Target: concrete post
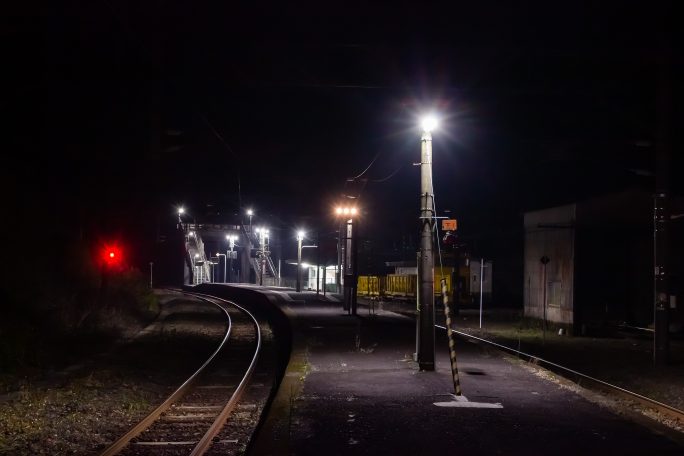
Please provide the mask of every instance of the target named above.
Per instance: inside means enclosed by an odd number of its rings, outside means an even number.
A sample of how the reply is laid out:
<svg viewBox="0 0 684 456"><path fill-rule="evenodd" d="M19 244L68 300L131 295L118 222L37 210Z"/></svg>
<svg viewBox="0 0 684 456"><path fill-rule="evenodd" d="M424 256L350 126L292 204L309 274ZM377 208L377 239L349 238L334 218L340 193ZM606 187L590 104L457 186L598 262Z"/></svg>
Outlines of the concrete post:
<svg viewBox="0 0 684 456"><path fill-rule="evenodd" d="M421 171L420 218L421 231L420 238L420 254L418 264L418 312L419 326L417 358L420 370L431 371L435 370L435 351L434 279L433 234L434 213L433 208L432 159L432 139L430 131L424 131L421 138L421 158L420 167Z"/></svg>

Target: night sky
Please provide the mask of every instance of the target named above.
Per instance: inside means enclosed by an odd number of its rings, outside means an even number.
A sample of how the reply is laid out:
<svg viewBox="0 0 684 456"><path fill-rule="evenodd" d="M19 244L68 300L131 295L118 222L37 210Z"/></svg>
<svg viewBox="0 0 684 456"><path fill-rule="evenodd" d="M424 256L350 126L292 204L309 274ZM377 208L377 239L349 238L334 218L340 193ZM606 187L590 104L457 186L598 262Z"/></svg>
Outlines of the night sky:
<svg viewBox="0 0 684 456"><path fill-rule="evenodd" d="M680 147L682 60L674 35L677 25L671 2L448 2L448 6L411 1L387 5L347 2L281 3L251 7L236 3L95 1L52 4L31 10L17 5L2 20L6 112L5 161L3 181L11 200L6 214L13 219L51 225L52 232L120 230L152 232L159 223L173 222L175 205L182 203L198 218L212 214L231 215L248 206L296 225L300 219L325 221L342 194L359 197L364 211L368 236L392 239L417 231L419 175L420 132L416 125L422 112L435 112L441 119L441 127L433 135L436 206L459 219L464 235L520 228L522 212L630 187L653 191L657 132L660 126L670 150ZM672 152L672 187L680 193L681 156ZM347 180L362 173L373 160L367 172L353 183Z"/></svg>

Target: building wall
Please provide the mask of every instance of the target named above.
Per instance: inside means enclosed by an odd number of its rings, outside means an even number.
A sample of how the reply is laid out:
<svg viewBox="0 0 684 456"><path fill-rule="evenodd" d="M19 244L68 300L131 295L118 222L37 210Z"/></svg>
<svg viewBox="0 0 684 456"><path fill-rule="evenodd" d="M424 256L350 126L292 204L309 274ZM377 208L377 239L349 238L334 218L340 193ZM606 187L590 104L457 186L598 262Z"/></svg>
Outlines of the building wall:
<svg viewBox="0 0 684 456"><path fill-rule="evenodd" d="M525 236L524 259L524 316L543 319L545 311L547 321L569 326L574 324L573 310L574 304L574 266L576 205L572 204L543 210L526 213L524 218ZM544 255L550 260L545 267L540 260ZM544 297L546 291L546 307ZM546 268L546 276L543 275Z"/></svg>
<svg viewBox="0 0 684 456"><path fill-rule="evenodd" d="M582 325L582 334L587 330L623 323L638 326L647 326L652 322L653 312L653 221L652 196L648 193L633 191L624 192L598 197L579 203L577 210L576 267L575 321Z"/></svg>

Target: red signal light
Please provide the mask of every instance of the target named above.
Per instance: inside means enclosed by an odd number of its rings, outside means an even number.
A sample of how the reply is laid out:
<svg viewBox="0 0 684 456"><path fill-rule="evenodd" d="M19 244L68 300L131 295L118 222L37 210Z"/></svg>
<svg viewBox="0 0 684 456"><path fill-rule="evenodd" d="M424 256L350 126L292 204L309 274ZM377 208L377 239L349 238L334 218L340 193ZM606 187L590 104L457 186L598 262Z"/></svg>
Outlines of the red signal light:
<svg viewBox="0 0 684 456"><path fill-rule="evenodd" d="M101 251L101 258L103 262L106 266L111 268L116 267L121 265L123 257L122 253L121 248L116 245L105 245Z"/></svg>

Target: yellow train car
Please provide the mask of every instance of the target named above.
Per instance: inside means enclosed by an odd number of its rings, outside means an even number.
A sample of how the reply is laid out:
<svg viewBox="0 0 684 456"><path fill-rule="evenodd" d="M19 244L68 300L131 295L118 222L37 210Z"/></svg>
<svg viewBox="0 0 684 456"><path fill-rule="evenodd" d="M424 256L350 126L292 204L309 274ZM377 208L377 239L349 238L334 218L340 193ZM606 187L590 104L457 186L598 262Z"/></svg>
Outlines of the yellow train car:
<svg viewBox="0 0 684 456"><path fill-rule="evenodd" d="M389 274L386 277L386 286L385 295L399 297L415 297L417 288L417 275Z"/></svg>
<svg viewBox="0 0 684 456"><path fill-rule="evenodd" d="M359 276L357 283L357 296L367 296L409 298L415 298L417 294L417 274L389 274L385 276ZM445 278L447 287L447 293L451 295L453 290L452 285L452 277L454 268L447 267L441 268L437 266L434 270L434 282L433 289L435 296L441 296L441 279Z"/></svg>
<svg viewBox="0 0 684 456"><path fill-rule="evenodd" d="M357 283L357 296L383 296L385 293L386 276L359 276Z"/></svg>

